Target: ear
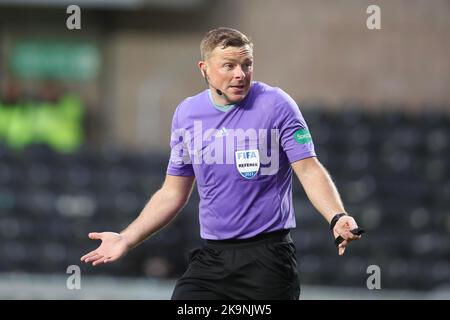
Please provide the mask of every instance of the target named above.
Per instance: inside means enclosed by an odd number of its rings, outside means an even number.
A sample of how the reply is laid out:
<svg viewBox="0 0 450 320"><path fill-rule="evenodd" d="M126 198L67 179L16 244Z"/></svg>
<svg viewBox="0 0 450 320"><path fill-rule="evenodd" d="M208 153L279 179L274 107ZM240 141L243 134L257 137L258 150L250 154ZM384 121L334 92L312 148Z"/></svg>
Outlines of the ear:
<svg viewBox="0 0 450 320"><path fill-rule="evenodd" d="M206 71L207 67L206 66L206 62L204 61L200 61L198 64L198 66L203 77L206 78Z"/></svg>

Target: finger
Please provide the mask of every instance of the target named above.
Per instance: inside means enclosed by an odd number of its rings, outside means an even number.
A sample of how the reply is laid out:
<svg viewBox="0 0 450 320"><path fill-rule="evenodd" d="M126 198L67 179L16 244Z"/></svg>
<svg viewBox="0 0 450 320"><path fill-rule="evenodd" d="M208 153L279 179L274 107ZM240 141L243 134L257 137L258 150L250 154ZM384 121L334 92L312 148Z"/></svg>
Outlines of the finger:
<svg viewBox="0 0 450 320"><path fill-rule="evenodd" d="M342 256L344 254L346 247L347 246L349 242L346 240L345 240L338 246L339 250L338 251L340 256Z"/></svg>
<svg viewBox="0 0 450 320"><path fill-rule="evenodd" d="M102 238L101 233L96 232L92 232L88 234L88 236L90 239L94 239L95 240L100 239Z"/></svg>
<svg viewBox="0 0 450 320"><path fill-rule="evenodd" d="M352 236L354 236L353 235L350 228L343 226L341 226L337 228L333 231L336 233L336 236L339 235L346 239Z"/></svg>
<svg viewBox="0 0 450 320"><path fill-rule="evenodd" d="M358 237L359 236L355 235L349 231L348 231L344 233L343 238L347 240L354 240L358 238Z"/></svg>
<svg viewBox="0 0 450 320"><path fill-rule="evenodd" d="M339 236L335 239L335 245L339 247L337 248L341 248L341 247L345 248L351 241L358 240L360 239L360 236L358 236L354 239L344 239L343 237ZM339 250L340 254L341 255L342 255L345 250L343 252L342 250L342 254L341 254L341 250Z"/></svg>
<svg viewBox="0 0 450 320"><path fill-rule="evenodd" d="M94 261L102 257L103 257L103 256L97 253L96 254L86 259L85 260L86 263Z"/></svg>
<svg viewBox="0 0 450 320"><path fill-rule="evenodd" d="M102 257L92 263L93 267L94 266L104 263L104 261L108 258L104 257Z"/></svg>
<svg viewBox="0 0 450 320"><path fill-rule="evenodd" d="M351 241L358 240L362 237L357 235L352 234L352 236L347 238L346 240Z"/></svg>
<svg viewBox="0 0 450 320"><path fill-rule="evenodd" d="M113 262L115 259L111 257L107 258L104 260L104 264L105 263Z"/></svg>
<svg viewBox="0 0 450 320"><path fill-rule="evenodd" d="M365 231L359 228L352 229L344 228L338 228L335 232L335 237L338 235L342 236L344 239L348 239L355 240L360 238L359 236Z"/></svg>
<svg viewBox="0 0 450 320"><path fill-rule="evenodd" d="M335 239L339 237L343 238L344 240L351 239L354 235L349 232L346 230L339 230L339 232L336 232L334 233Z"/></svg>
<svg viewBox="0 0 450 320"><path fill-rule="evenodd" d="M81 256L81 261L83 261L92 257L96 255L97 253L97 251L93 250L95 251L92 251L82 257Z"/></svg>
<svg viewBox="0 0 450 320"><path fill-rule="evenodd" d="M344 240L341 244L340 243L338 247L344 247L345 248L349 243L349 241L348 240Z"/></svg>

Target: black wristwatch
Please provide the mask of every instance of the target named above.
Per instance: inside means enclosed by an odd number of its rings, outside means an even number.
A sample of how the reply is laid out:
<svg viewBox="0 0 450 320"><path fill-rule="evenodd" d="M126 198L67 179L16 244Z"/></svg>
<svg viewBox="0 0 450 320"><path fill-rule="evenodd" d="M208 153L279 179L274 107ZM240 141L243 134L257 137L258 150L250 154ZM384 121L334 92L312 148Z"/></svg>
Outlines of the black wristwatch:
<svg viewBox="0 0 450 320"><path fill-rule="evenodd" d="M339 219L343 216L345 216L348 214L344 213L339 213L335 215L334 216L331 221L330 224L330 230L333 231L334 227Z"/></svg>

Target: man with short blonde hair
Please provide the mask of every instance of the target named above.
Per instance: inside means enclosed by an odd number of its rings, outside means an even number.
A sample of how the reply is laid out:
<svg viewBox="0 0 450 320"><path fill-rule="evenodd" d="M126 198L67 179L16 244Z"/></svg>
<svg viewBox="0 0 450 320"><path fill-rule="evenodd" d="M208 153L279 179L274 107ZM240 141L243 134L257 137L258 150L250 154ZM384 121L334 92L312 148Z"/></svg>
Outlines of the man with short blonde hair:
<svg viewBox="0 0 450 320"><path fill-rule="evenodd" d="M90 234L90 238L103 240L100 247L81 258L86 262L97 264L115 261L136 245L168 224L189 200L195 179L200 197L199 211L201 236L206 242L204 246L190 252L188 269L178 281L173 293L172 299L299 299L300 290L295 247L289 231L296 226L292 198L292 176L295 171L310 201L329 223L338 247L339 255L343 255L348 242L359 239L361 232L353 218L346 214L337 189L326 170L317 159L309 129L295 101L281 89L253 80L253 45L244 34L232 28L218 28L208 32L201 43L202 60L197 64L208 88L196 95L183 100L176 109L172 122L171 155L164 184L152 197L137 219L120 233L107 232Z"/></svg>

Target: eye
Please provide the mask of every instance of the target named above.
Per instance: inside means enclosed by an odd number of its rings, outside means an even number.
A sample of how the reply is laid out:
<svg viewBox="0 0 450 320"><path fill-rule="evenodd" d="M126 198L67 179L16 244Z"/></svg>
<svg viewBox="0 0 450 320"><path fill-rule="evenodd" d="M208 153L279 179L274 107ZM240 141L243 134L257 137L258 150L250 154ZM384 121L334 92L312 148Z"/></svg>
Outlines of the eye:
<svg viewBox="0 0 450 320"><path fill-rule="evenodd" d="M233 68L233 64L229 63L224 64L224 67L228 70L232 70Z"/></svg>
<svg viewBox="0 0 450 320"><path fill-rule="evenodd" d="M244 69L242 70L249 70L251 69L253 64L251 63L253 62L248 62L244 64L242 68Z"/></svg>

